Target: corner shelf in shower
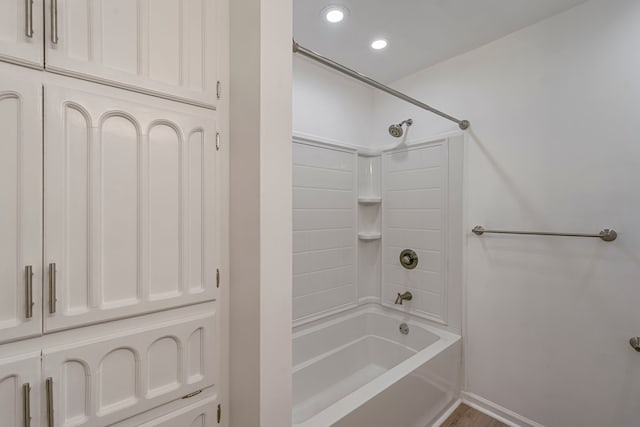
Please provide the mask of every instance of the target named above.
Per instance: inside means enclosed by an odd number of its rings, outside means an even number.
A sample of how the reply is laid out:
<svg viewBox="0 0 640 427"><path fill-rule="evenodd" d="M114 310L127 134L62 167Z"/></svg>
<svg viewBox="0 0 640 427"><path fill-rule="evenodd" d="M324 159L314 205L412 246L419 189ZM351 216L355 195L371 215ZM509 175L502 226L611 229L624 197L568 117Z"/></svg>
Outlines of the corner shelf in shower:
<svg viewBox="0 0 640 427"><path fill-rule="evenodd" d="M364 205L374 205L381 204L382 199L380 198L382 197L359 197L358 199L358 203Z"/></svg>
<svg viewBox="0 0 640 427"><path fill-rule="evenodd" d="M359 232L358 235L358 239L364 241L371 241L380 240L382 236L380 232Z"/></svg>

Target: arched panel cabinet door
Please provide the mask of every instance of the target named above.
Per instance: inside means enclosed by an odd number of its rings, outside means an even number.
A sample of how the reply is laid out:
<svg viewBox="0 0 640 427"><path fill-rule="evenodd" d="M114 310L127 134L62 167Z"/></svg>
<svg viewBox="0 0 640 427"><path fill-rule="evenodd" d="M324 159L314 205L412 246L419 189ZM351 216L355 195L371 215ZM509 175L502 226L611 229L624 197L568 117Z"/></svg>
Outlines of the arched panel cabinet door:
<svg viewBox="0 0 640 427"><path fill-rule="evenodd" d="M60 333L54 344L45 344L43 351L43 377L45 382L46 404L45 412L50 418L49 426L103 426L112 425L187 396L193 396L206 389L218 392L218 363L220 350L216 333L216 303L206 303L181 309Z"/></svg>
<svg viewBox="0 0 640 427"><path fill-rule="evenodd" d="M3 64L0 68L0 128L2 135L0 144L0 343L41 334L41 328L42 232L42 141L41 84L26 73L18 81L14 76L18 67Z"/></svg>
<svg viewBox="0 0 640 427"><path fill-rule="evenodd" d="M41 365L40 351L35 352L22 354L14 357L3 357L0 361L0 414L2 414L2 427L40 426L45 424L40 421L41 379L40 375Z"/></svg>
<svg viewBox="0 0 640 427"><path fill-rule="evenodd" d="M217 0L46 0L45 14L46 30L46 67L56 72L149 94L154 94L207 107L215 107L219 44L221 40L218 22Z"/></svg>
<svg viewBox="0 0 640 427"><path fill-rule="evenodd" d="M85 82L75 82L73 88L45 85L45 250L44 323L46 332L91 324L217 299L216 272L220 257L219 204L218 154L216 150L216 112Z"/></svg>
<svg viewBox="0 0 640 427"><path fill-rule="evenodd" d="M2 0L0 4L0 60L36 68L42 68L44 64L43 42L44 38L43 31L43 2L38 0Z"/></svg>

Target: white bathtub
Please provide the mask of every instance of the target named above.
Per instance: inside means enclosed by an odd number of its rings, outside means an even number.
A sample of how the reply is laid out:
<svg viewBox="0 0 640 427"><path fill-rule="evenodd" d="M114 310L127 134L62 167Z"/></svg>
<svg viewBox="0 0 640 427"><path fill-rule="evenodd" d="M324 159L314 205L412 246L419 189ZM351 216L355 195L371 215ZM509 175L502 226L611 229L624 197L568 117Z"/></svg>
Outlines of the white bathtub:
<svg viewBox="0 0 640 427"><path fill-rule="evenodd" d="M410 316L376 306L365 306L349 313L336 316L324 321L295 328L293 338L293 426L298 427L429 427L457 400L460 391L461 367L461 344L460 336L433 327ZM400 323L407 323L410 329L407 335L400 334Z"/></svg>

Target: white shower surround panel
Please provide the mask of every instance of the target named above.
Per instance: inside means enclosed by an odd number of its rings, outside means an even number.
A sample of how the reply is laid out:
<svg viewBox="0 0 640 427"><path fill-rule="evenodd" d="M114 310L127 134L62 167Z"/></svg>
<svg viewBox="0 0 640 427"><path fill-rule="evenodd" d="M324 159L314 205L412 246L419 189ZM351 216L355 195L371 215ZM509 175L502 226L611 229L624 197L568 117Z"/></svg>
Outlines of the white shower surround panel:
<svg viewBox="0 0 640 427"><path fill-rule="evenodd" d="M387 425L397 427L421 427L432 424L455 402L460 391L461 377L461 340L459 336L434 327L414 317L370 304L356 310L294 329L293 352L293 386L294 390L293 413L293 425L297 427L324 427L329 426L352 427L370 425ZM403 335L399 330L399 325L404 322L409 325L409 334Z"/></svg>
<svg viewBox="0 0 640 427"><path fill-rule="evenodd" d="M294 139L293 210L294 326L314 321L364 304L378 302L387 307L410 313L446 326L453 333L460 333L462 320L462 245L464 241L462 203L465 134L457 132L440 137L407 142L377 153L345 146L341 143L299 133ZM358 197L371 197L371 189L361 188L362 156L378 159L383 165L373 169L382 186L381 209L381 243L358 241L358 230L371 228L371 220L358 215ZM399 263L399 251L405 248L413 248L418 254L420 261L417 270L403 271ZM393 304L396 294L407 290L413 293L414 299L400 306ZM350 178L340 183L334 175L346 172ZM335 196L337 189L345 196L350 192L352 200L345 197L339 201ZM366 269L363 259L380 258ZM339 255L338 248L346 252Z"/></svg>
<svg viewBox="0 0 640 427"><path fill-rule="evenodd" d="M382 241L380 303L384 306L412 314L444 326L449 331L460 334L462 329L462 284L463 280L462 247L465 239L463 211L464 162L466 137L464 133L455 132L441 137L403 142L382 152ZM419 259L418 266L413 270L406 270L400 266L399 255L403 249L415 249ZM397 293L410 291L413 296L412 301L406 301L401 305L394 304Z"/></svg>
<svg viewBox="0 0 640 427"><path fill-rule="evenodd" d="M355 151L297 140L293 146L293 321L307 320L338 310L355 306L357 302L357 275L356 271L357 247L356 223L357 219L356 169L357 159Z"/></svg>
<svg viewBox="0 0 640 427"><path fill-rule="evenodd" d="M383 154L383 209L382 303L443 324L447 324L447 246L449 209L448 160L448 145L446 139L438 142L394 149ZM400 264L399 255L405 249L415 250L420 261L415 269L406 269ZM393 304L396 294L411 291L413 298L400 306Z"/></svg>

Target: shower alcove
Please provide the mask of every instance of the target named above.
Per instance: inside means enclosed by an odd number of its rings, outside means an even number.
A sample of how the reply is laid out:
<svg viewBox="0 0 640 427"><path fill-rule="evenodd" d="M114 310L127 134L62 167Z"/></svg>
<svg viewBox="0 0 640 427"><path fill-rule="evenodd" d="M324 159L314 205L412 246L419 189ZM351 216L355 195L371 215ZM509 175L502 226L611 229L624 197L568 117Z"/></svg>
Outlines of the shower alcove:
<svg viewBox="0 0 640 427"><path fill-rule="evenodd" d="M458 400L461 383L461 319L462 171L464 135L457 134L448 137L414 142L375 152L306 137L295 137L293 147L293 325L293 426L304 427L383 425L409 427L429 425L442 416ZM419 259L418 266L412 271L401 267L399 253L407 248L415 251ZM409 291L414 298L400 305L394 303L396 294ZM409 334L400 333L400 324L408 325ZM397 412L398 404L403 406L402 415Z"/></svg>

